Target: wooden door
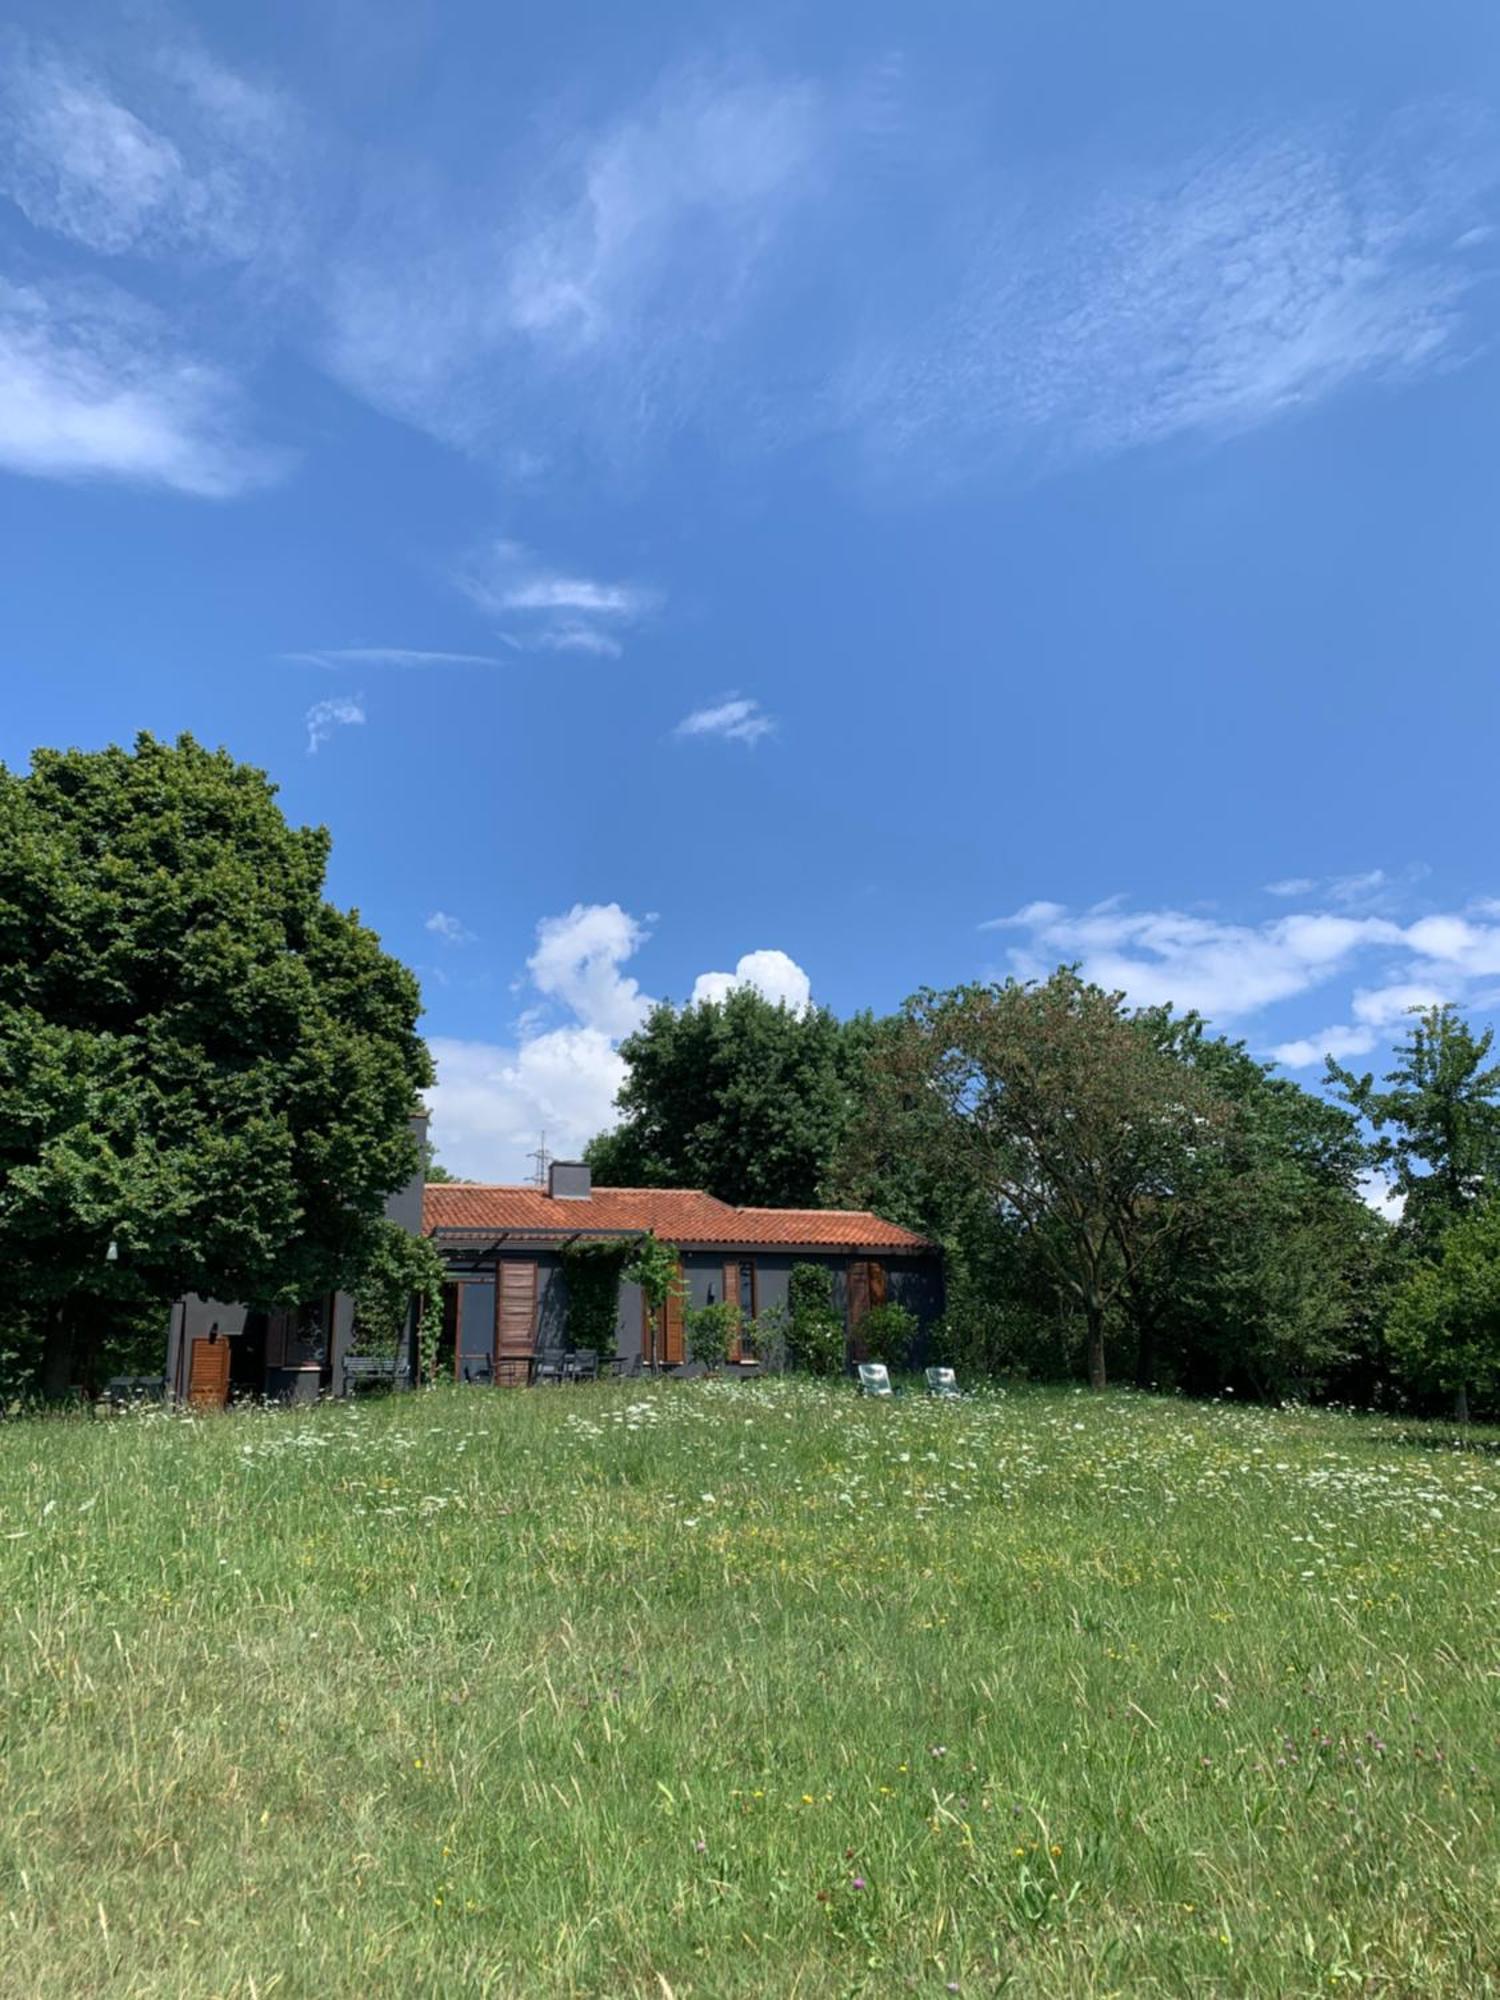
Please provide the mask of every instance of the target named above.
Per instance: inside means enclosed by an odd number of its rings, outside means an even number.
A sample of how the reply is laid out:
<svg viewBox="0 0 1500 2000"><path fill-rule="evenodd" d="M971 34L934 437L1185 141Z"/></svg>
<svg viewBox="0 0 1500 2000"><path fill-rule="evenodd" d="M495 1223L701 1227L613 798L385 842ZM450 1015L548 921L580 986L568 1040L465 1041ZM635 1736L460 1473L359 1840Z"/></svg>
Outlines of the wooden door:
<svg viewBox="0 0 1500 2000"><path fill-rule="evenodd" d="M189 1406L196 1409L222 1409L227 1405L230 1375L230 1343L227 1337L220 1335L212 1337L194 1337L190 1343L187 1401Z"/></svg>
<svg viewBox="0 0 1500 2000"><path fill-rule="evenodd" d="M533 1260L501 1259L498 1268L498 1293L496 1319L495 1382L522 1386L529 1380L531 1363L535 1353L538 1291L538 1264Z"/></svg>

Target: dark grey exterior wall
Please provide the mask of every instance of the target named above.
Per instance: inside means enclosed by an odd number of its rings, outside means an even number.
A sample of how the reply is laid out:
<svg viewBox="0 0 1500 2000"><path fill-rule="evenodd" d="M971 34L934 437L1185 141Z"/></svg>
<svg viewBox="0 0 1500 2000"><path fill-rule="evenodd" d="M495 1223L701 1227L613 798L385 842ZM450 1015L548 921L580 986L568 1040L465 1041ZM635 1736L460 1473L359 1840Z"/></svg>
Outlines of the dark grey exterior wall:
<svg viewBox="0 0 1500 2000"><path fill-rule="evenodd" d="M685 1251L682 1258L688 1306L700 1307L723 1298L725 1262L749 1261L755 1264L757 1311L787 1304L791 1271L797 1263L819 1264L831 1271L835 1309L847 1313L847 1269L853 1252L718 1249ZM942 1266L938 1256L893 1256L874 1253L887 1270L888 1296L914 1313L924 1330L942 1313L944 1301ZM519 1243L499 1251L499 1257L537 1263L539 1284L538 1351L562 1348L567 1344L566 1278L559 1255ZM642 1298L638 1285L623 1279L619 1289L616 1323L617 1356L626 1370L643 1360Z"/></svg>
<svg viewBox="0 0 1500 2000"><path fill-rule="evenodd" d="M683 1258L690 1302L697 1307L722 1298L724 1263L736 1259L755 1263L757 1309L761 1311L788 1303L791 1270L800 1263L822 1266L832 1273L834 1305L839 1312L848 1312L848 1265L855 1254L872 1256L887 1269L888 1298L912 1311L924 1327L940 1316L945 1303L941 1259L934 1255L904 1257L876 1252L791 1251L724 1251L687 1253Z"/></svg>

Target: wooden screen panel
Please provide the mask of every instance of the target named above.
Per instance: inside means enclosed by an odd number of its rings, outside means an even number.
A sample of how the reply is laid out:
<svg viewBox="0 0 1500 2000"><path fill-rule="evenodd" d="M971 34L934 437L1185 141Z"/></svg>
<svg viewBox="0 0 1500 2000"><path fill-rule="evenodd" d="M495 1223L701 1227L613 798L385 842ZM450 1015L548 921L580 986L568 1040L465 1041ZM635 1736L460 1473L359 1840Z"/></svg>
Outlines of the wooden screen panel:
<svg viewBox="0 0 1500 2000"><path fill-rule="evenodd" d="M662 1365L672 1367L683 1365L685 1357L684 1328L684 1288L682 1267L679 1262L675 1279L662 1312Z"/></svg>
<svg viewBox="0 0 1500 2000"><path fill-rule="evenodd" d="M869 1358L860 1332L861 1322L871 1309L885 1304L887 1299L887 1274L884 1264L874 1259L852 1259L848 1268L848 1324L851 1341L851 1357L856 1364Z"/></svg>
<svg viewBox="0 0 1500 2000"><path fill-rule="evenodd" d="M222 1336L215 1339L196 1337L191 1340L187 1397L189 1407L200 1409L222 1409L227 1405L230 1375L230 1347L228 1339Z"/></svg>
<svg viewBox="0 0 1500 2000"><path fill-rule="evenodd" d="M740 1260L726 1260L723 1269L723 1286L722 1297L724 1302L731 1305L738 1305L740 1297ZM726 1360L737 1363L741 1358L741 1346L737 1328L729 1347Z"/></svg>
<svg viewBox="0 0 1500 2000"><path fill-rule="evenodd" d="M685 1357L684 1322L684 1276L680 1261L656 1329L654 1353L652 1346L651 1314L644 1289L641 1294L642 1354L648 1364L663 1367L682 1365Z"/></svg>
<svg viewBox="0 0 1500 2000"><path fill-rule="evenodd" d="M529 1379L531 1362L535 1352L538 1290L538 1266L535 1260L501 1259L498 1268L498 1295L496 1321L495 1375L497 1383L523 1384Z"/></svg>

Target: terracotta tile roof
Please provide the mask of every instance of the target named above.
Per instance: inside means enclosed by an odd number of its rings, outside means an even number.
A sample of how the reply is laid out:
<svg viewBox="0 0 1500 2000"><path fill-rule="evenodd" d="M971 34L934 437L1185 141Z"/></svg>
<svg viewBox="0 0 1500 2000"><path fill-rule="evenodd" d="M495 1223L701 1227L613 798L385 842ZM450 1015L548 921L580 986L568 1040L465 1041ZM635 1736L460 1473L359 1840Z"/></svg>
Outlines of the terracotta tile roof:
<svg viewBox="0 0 1500 2000"><path fill-rule="evenodd" d="M556 1199L534 1187L446 1183L427 1186L424 1197L424 1225L428 1231L473 1230L529 1236L653 1231L661 1238L685 1248L708 1244L800 1246L918 1251L931 1247L918 1235L866 1211L744 1208L723 1203L701 1190L595 1188L587 1199Z"/></svg>

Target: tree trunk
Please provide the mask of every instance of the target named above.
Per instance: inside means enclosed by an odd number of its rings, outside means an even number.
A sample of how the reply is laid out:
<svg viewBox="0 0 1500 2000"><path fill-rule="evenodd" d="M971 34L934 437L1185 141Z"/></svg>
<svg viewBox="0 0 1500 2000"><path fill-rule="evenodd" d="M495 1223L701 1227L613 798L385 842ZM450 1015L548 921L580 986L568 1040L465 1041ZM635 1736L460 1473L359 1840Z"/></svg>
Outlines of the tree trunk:
<svg viewBox="0 0 1500 2000"><path fill-rule="evenodd" d="M1085 1314L1087 1327L1089 1383L1092 1390L1100 1391L1107 1387L1104 1336L1104 1315L1100 1308L1086 1305Z"/></svg>
<svg viewBox="0 0 1500 2000"><path fill-rule="evenodd" d="M1458 1423L1467 1425L1470 1421L1470 1411L1467 1384L1460 1386L1455 1393L1453 1420Z"/></svg>

